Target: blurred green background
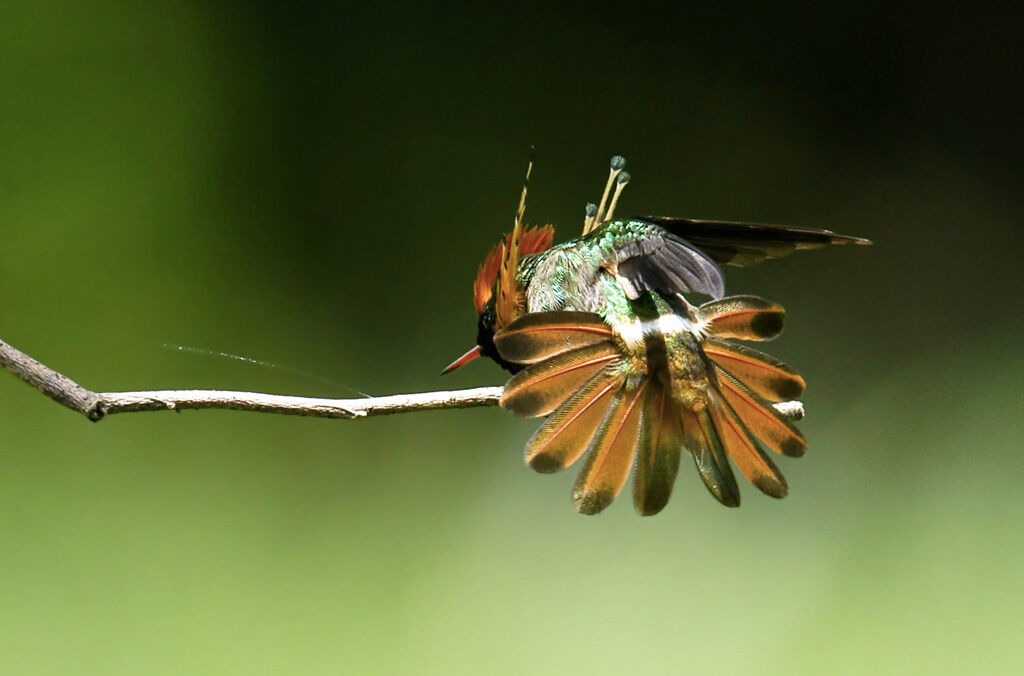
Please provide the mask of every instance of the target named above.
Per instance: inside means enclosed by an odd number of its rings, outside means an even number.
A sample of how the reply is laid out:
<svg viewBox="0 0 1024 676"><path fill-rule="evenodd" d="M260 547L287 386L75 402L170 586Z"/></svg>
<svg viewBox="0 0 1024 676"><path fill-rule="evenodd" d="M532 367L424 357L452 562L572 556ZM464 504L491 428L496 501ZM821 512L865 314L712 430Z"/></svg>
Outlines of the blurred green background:
<svg viewBox="0 0 1024 676"><path fill-rule="evenodd" d="M437 372L476 337L470 285L477 263L512 220L528 149L538 147L528 220L557 223L559 240L579 232L584 202L598 198L610 154L623 153L634 176L622 211L825 226L874 239L874 248L835 248L729 273L730 289L781 301L790 312L787 333L770 348L808 378L807 457L780 461L792 494L778 503L745 484L741 510L720 508L687 466L667 510L653 519L635 517L627 497L596 518L576 515L568 495L574 472L542 477L523 467L520 449L536 424L490 409L437 412L348 422L217 411L121 415L93 425L6 375L0 378L0 672L13 674L664 673L1017 673L1024 668L1022 290L1024 147L1019 15L846 2L824 10L623 8L605 14L582 7L463 8L261 4L66 2L6 3L0 11L0 337L94 389L231 388L341 397L502 383L502 371L481 361L442 381ZM170 349L166 344L229 352L316 374L318 378Z"/></svg>

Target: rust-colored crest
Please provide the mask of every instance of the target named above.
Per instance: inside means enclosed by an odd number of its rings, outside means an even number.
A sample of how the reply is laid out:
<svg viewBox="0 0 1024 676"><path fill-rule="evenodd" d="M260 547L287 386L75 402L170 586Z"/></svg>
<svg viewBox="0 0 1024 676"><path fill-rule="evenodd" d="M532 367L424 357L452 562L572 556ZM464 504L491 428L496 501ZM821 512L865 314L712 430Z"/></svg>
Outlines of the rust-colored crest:
<svg viewBox="0 0 1024 676"><path fill-rule="evenodd" d="M497 244L492 248L478 268L477 274L474 283L474 303L477 314L481 314L485 305L493 297L503 261L513 244L512 240L513 234L509 233ZM554 230L552 225L545 226L534 226L526 228L520 239L518 248L520 256L542 252L552 247ZM514 275L516 271L510 271Z"/></svg>

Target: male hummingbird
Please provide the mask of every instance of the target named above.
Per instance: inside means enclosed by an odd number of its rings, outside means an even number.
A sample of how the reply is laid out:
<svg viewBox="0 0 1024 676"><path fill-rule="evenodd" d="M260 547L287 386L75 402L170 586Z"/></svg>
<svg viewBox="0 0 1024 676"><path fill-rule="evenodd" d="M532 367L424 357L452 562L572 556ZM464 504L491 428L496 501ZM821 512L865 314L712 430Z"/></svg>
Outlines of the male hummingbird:
<svg viewBox="0 0 1024 676"><path fill-rule="evenodd" d="M799 397L806 383L792 368L772 357L734 341L768 341L782 332L783 307L754 296L726 296L722 264L741 266L831 244L871 244L868 240L817 229L662 217L614 218L616 206L629 178L622 156L614 156L600 204L587 204L582 236L552 247L553 226L527 227L523 220L531 161L512 229L491 251L479 267L474 284L474 304L478 316L477 345L445 369L444 374L484 355L514 374L503 390L501 406L522 417L548 417L526 445L525 462L539 472L555 472L586 456L571 495L578 511L593 515L608 506L620 492L632 468L634 506L641 515L657 514L669 500L683 449L691 455L708 490L725 506L739 506L739 490L729 462L730 457L744 476L766 494L780 499L788 493L786 481L763 448L799 457L807 446L802 434L771 404ZM695 306L686 295L708 295L711 301Z"/></svg>

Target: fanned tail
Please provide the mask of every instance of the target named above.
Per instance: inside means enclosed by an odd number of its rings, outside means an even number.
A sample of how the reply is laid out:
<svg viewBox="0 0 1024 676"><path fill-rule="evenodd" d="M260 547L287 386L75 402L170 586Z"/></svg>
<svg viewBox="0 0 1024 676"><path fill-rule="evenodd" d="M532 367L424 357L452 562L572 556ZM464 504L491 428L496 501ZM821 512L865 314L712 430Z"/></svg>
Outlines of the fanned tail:
<svg viewBox="0 0 1024 676"><path fill-rule="evenodd" d="M528 365L507 383L501 399L504 408L526 417L550 416L527 443L525 458L528 465L541 472L551 472L568 467L586 453L586 460L573 489L573 501L580 512L591 514L601 511L617 497L630 473L640 442L649 378L630 384L626 376L625 360L614 340L614 330L596 314L578 312L527 313L494 335L495 345L504 360Z"/></svg>
<svg viewBox="0 0 1024 676"><path fill-rule="evenodd" d="M574 485L573 500L578 511L591 515L601 511L617 497L632 469L634 507L642 516L660 512L669 501L683 448L689 452L706 487L725 506L739 506L740 494L729 459L749 481L771 497L782 498L788 493L787 482L764 450L764 446L787 455L801 455L807 444L800 433L771 403L800 396L805 381L785 364L761 352L724 340L720 336L762 340L775 336L781 329L782 307L754 297L732 297L704 306L710 332L699 348L706 370L703 401L684 403L674 397L666 366L638 369L615 330L595 314L569 311L525 314L496 333L494 343L503 359L526 366L505 385L501 406L523 417L549 416L526 445L525 462L539 472L553 472L567 467L585 455L586 459Z"/></svg>

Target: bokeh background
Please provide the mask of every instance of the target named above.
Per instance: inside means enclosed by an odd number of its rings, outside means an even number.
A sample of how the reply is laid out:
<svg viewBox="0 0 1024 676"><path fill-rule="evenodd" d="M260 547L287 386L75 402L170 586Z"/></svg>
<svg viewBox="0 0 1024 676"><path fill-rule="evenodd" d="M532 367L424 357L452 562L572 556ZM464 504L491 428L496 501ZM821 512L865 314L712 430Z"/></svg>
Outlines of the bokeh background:
<svg viewBox="0 0 1024 676"><path fill-rule="evenodd" d="M0 337L94 389L230 388L342 397L501 383L498 367L478 362L443 380L437 372L475 338L470 285L477 262L511 223L529 147L538 148L527 219L559 224L559 240L579 232L584 202L598 198L610 154L623 153L633 174L623 211L825 226L874 239L874 248L834 248L729 273L730 287L781 301L790 312L787 333L770 348L808 379L807 457L779 461L793 492L776 502L746 485L740 510L720 508L685 467L670 506L657 518L638 518L626 497L597 518L576 515L568 498L573 473L539 477L521 465L521 447L535 426L493 409L424 413L348 422L217 411L137 414L90 423L7 376L0 377L0 672L13 674L664 673L1018 673L1024 666L1022 292L1024 146L1019 12L834 2L827 8L625 6L605 14L582 6L463 7L263 3L225 7L200 2L98 3L57 1L6 3L0 11ZM275 362L276 369L210 356L204 350Z"/></svg>

